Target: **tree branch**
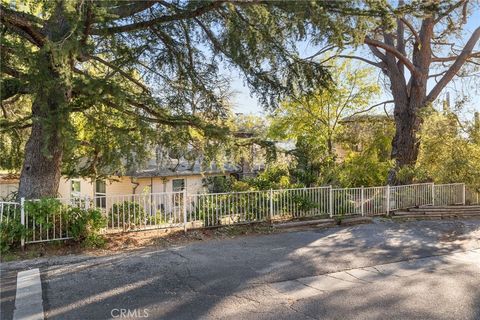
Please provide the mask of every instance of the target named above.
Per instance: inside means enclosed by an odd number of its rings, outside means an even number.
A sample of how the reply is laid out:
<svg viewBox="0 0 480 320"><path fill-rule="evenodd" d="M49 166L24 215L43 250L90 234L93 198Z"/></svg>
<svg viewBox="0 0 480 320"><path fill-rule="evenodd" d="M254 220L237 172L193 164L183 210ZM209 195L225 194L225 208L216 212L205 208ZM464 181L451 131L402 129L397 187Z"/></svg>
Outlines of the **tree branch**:
<svg viewBox="0 0 480 320"><path fill-rule="evenodd" d="M45 42L45 38L38 27L34 24L44 23L44 21L34 16L28 14L15 11L8 8L0 4L0 20L3 24L11 26L11 30L20 36L37 46L42 47Z"/></svg>
<svg viewBox="0 0 480 320"><path fill-rule="evenodd" d="M143 84L129 75L118 67L111 63L101 58L96 56L90 55L89 57L93 59L118 72L118 73L144 90L144 91L149 92L149 89Z"/></svg>
<svg viewBox="0 0 480 320"><path fill-rule="evenodd" d="M432 62L446 62L455 61L458 57L458 55L454 55L456 56L442 57L432 57ZM480 52L474 52L476 53L472 53L467 56L467 59L472 58L480 58Z"/></svg>
<svg viewBox="0 0 480 320"><path fill-rule="evenodd" d="M467 42L460 55L456 59L445 74L441 79L434 87L428 95L425 102L427 104L433 102L438 96L443 89L448 83L451 80L464 64L467 59L470 55L475 45L480 37L480 27L478 27L472 34L470 38Z"/></svg>
<svg viewBox="0 0 480 320"><path fill-rule="evenodd" d="M410 60L400 52L394 47L383 42L372 39L368 38L370 37L365 37L365 38L364 42L369 45L374 47L381 48L395 56L398 59L408 68L412 75L419 76L419 72L418 71Z"/></svg>
<svg viewBox="0 0 480 320"><path fill-rule="evenodd" d="M115 16L114 20L115 19L119 19L131 16L137 13L144 11L148 9L157 3L159 1L132 1L134 2L128 4L110 8L107 11L108 14Z"/></svg>
<svg viewBox="0 0 480 320"><path fill-rule="evenodd" d="M149 27L158 24L181 20L187 19L191 19L202 15L219 7L225 2L223 1L216 1L190 11L184 11L177 13L169 15L164 15L150 20L124 25L112 27L102 28L92 30L91 34L98 35L105 35L125 32L129 32Z"/></svg>
<svg viewBox="0 0 480 320"><path fill-rule="evenodd" d="M377 107L381 105L383 105L385 109L385 105L390 103L394 103L394 100L388 100L383 102L382 102L369 107L366 109L356 112L349 116L350 117L352 117L363 113L368 112Z"/></svg>
<svg viewBox="0 0 480 320"><path fill-rule="evenodd" d="M387 68L386 67L385 63L381 62L375 62L362 57L349 55L336 55L336 57L343 58L354 59L362 61L379 68L383 69Z"/></svg>

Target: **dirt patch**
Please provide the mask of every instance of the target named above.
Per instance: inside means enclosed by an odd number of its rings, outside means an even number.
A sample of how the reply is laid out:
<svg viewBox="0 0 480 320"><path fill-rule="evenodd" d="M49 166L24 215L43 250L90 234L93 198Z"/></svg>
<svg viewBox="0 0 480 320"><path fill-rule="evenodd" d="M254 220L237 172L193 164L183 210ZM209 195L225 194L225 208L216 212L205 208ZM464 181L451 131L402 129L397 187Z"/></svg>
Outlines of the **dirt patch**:
<svg viewBox="0 0 480 320"><path fill-rule="evenodd" d="M245 225L227 226L219 228L190 230L186 233L181 229L161 229L111 234L106 235L106 242L104 248L85 248L80 244L70 240L66 240L46 243L28 244L23 252L20 248L12 252L2 255L1 260L3 262L17 260L31 259L41 257L58 256L72 254L86 254L98 256L105 255L117 252L128 251L150 246L155 246L164 248L176 245L183 245L194 242L213 240L229 239L241 236L264 234L268 234L280 231L268 224L257 224L253 225Z"/></svg>

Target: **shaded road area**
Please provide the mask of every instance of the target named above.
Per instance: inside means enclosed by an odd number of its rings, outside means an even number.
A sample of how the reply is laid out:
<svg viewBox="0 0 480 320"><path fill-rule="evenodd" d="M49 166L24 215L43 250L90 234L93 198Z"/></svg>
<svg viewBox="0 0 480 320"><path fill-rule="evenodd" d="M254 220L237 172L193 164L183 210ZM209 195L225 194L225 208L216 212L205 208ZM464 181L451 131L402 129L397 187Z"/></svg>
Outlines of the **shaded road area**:
<svg viewBox="0 0 480 320"><path fill-rule="evenodd" d="M120 318L121 312L125 310L124 318L173 319L387 319L480 319L480 249L480 220L464 220L423 221L398 223L387 220L376 220L373 224L242 237L229 240L200 242L167 249L150 248L132 252L102 257L72 256L2 264L2 285L8 281L3 276L34 267L41 270L45 314L48 319L105 319ZM9 319L5 313L1 319Z"/></svg>

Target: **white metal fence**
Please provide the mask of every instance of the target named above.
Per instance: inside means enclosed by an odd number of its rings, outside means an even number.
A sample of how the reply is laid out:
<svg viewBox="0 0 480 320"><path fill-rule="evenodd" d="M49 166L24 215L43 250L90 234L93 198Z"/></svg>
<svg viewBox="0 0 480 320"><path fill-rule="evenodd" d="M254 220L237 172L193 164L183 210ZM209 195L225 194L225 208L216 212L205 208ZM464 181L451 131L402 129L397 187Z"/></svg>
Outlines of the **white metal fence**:
<svg viewBox="0 0 480 320"><path fill-rule="evenodd" d="M19 222L24 225L27 231L24 241L30 243L67 239L71 237L69 233L69 218L80 210L95 209L101 211L106 220L105 232L117 232L163 228L182 227L186 229L267 221L275 221L306 217L331 217L347 215L373 216L386 214L392 211L426 205L447 205L471 203L479 203L479 194L466 189L464 184L459 183L439 185L425 183L399 186L389 186L361 188L342 188L322 187L222 193L188 194L184 191L165 193L151 193L96 197L92 198L80 197L69 199L53 199L41 202L37 200L14 202L0 202L0 223Z"/></svg>
<svg viewBox="0 0 480 320"><path fill-rule="evenodd" d="M471 188L466 188L466 204L473 205L480 204L480 190Z"/></svg>

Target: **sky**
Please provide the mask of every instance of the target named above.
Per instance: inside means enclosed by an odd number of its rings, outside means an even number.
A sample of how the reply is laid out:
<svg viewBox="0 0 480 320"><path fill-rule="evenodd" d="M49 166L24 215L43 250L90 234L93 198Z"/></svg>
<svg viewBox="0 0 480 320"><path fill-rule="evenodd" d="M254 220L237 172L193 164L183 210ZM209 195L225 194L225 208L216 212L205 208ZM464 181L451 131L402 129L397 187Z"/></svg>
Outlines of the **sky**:
<svg viewBox="0 0 480 320"><path fill-rule="evenodd" d="M239 113L263 115L267 113L261 106L255 96L251 96L250 91L246 86L240 75L234 71L227 72L231 78L232 83L232 87L235 93L232 100L234 111ZM445 99L446 92L450 92L450 99L453 105L456 97L455 93L462 90L468 93L469 98L462 112L465 118L470 119L475 111L480 111L480 86L476 84L480 81L480 77L470 81L466 84L456 81L450 84L440 95L438 99ZM474 29L480 26L480 6L476 6L473 13L464 28L465 32L463 37L465 41L470 36ZM388 90L382 89L383 93L376 101L372 101L372 105L383 101L391 99ZM301 54L306 56L315 52L316 47L304 46L301 51ZM365 50L360 50L360 55L371 58L370 54ZM476 50L480 51L480 40L476 46ZM361 66L368 66L366 63ZM388 109L393 108L390 105Z"/></svg>

